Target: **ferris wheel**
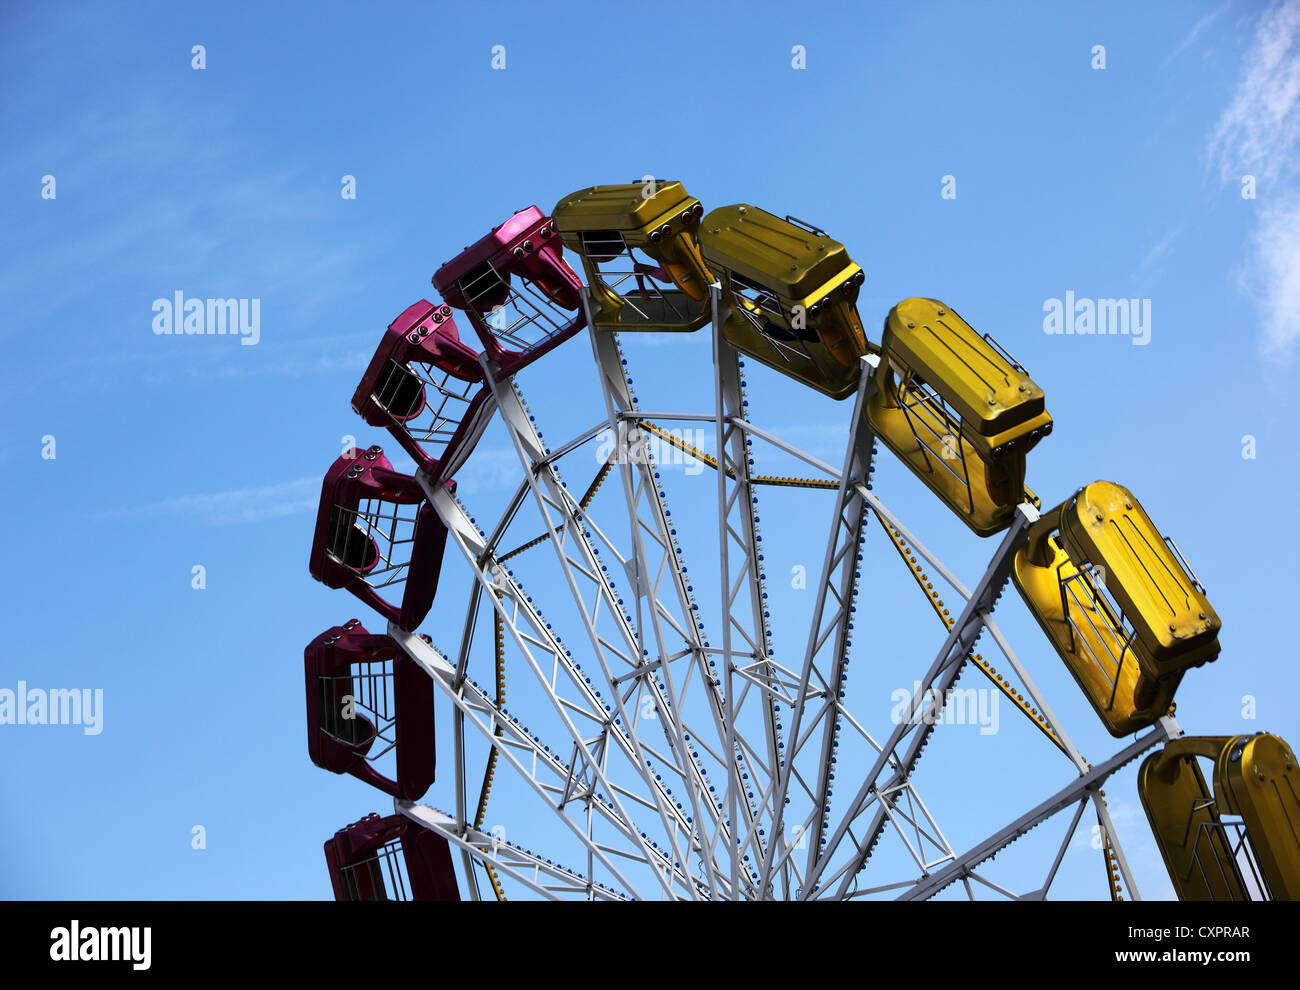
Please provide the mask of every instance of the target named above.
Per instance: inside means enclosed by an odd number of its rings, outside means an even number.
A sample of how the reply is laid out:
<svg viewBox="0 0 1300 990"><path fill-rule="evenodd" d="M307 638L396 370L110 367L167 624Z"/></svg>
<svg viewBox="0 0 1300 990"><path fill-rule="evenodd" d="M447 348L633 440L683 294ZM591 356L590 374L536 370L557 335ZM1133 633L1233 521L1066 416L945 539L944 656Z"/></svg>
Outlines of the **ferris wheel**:
<svg viewBox="0 0 1300 990"><path fill-rule="evenodd" d="M357 596L378 617L337 624L305 650L307 725L312 762L357 777L393 798L391 815L367 814L324 844L337 899L789 899L1047 897L1081 821L1096 822L1098 868L1113 899L1139 893L1102 789L1111 775L1140 757L1139 794L1177 894L1187 898L1293 898L1300 895L1300 774L1289 746L1275 736L1185 737L1174 718L1174 695L1185 672L1217 658L1220 621L1194 571L1124 486L1099 480L1049 507L1025 485L1028 454L1053 428L1043 391L1003 347L937 299L907 298L889 311L878 342L865 333L856 305L865 276L842 244L818 228L744 203L708 211L675 180L580 189L551 210L521 209L436 271L437 301L410 304L389 326L352 398L353 409L416 465L399 472L379 445L344 451L325 476L309 563L314 578ZM944 774L923 772L965 673L1009 707L1061 768L1024 807L989 806L976 834L943 793ZM991 549L979 579L967 587L874 488L880 458L893 458ZM874 653L869 565L892 557L932 619L907 634L924 647L889 718ZM846 442L833 464L791 442L750 397L755 371L844 402ZM679 334L711 334L712 387L639 400L632 336L658 334L671 349ZM1032 674L1062 662L1116 745L1104 760L1088 762ZM488 429L504 435L515 464L513 489L489 514L456 484ZM809 545L808 612L789 618L771 584L763 526ZM1022 661L995 617L1012 585L1044 635ZM991 862L1034 831L1034 855L1008 882ZM555 441L543 434L557 395L584 423ZM982 637L998 651L996 662L975 651ZM1212 788L1197 759L1213 761Z"/></svg>

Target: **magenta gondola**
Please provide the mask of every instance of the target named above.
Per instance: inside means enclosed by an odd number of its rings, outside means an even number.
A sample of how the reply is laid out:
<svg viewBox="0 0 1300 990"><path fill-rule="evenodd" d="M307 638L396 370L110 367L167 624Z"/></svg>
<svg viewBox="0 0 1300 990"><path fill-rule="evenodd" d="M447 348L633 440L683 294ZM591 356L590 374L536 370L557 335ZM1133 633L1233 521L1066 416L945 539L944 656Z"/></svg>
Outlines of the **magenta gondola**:
<svg viewBox="0 0 1300 990"><path fill-rule="evenodd" d="M400 815L381 817L373 813L338 831L323 845L336 901L382 901L387 900L460 901L448 839Z"/></svg>
<svg viewBox="0 0 1300 990"><path fill-rule="evenodd" d="M435 780L436 756L433 731L435 720L433 687L426 673L387 635L371 634L355 619L320 634L306 647L304 660L309 753L314 764L337 774L349 773L392 796L412 801L422 797ZM380 773L374 764L392 752L396 770L392 779Z"/></svg>
<svg viewBox="0 0 1300 990"><path fill-rule="evenodd" d="M496 408L476 351L462 343L450 306L421 300L408 308L389 325L352 399L352 407L369 425L386 428L434 482L448 480L469 456Z"/></svg>
<svg viewBox="0 0 1300 990"><path fill-rule="evenodd" d="M563 259L561 240L550 219L537 206L523 209L438 269L431 281L446 303L468 314L488 356L498 365L497 380L514 374L586 326L581 304L582 281Z"/></svg>
<svg viewBox="0 0 1300 990"><path fill-rule="evenodd" d="M309 564L311 575L331 588L345 588L390 621L407 630L415 629L428 613L437 590L447 532L415 478L395 471L379 446L345 453L335 461L324 479ZM394 601L379 592L401 591L400 600Z"/></svg>

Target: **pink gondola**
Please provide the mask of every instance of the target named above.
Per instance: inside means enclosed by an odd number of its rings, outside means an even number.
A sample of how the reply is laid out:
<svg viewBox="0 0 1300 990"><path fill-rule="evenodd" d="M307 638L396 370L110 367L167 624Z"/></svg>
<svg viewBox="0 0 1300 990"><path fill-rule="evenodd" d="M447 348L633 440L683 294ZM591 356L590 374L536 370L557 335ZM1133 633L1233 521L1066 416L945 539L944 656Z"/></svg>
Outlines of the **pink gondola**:
<svg viewBox="0 0 1300 990"><path fill-rule="evenodd" d="M395 471L379 446L352 452L337 458L324 479L309 564L311 575L331 588L345 588L402 629L414 630L429 612L437 589L447 532L415 478ZM379 594L393 595L389 588L402 592L399 601Z"/></svg>
<svg viewBox="0 0 1300 990"><path fill-rule="evenodd" d="M449 479L469 456L491 418L496 406L476 351L461 342L450 306L421 300L406 309L387 329L352 399L352 407L369 425L386 428L435 483Z"/></svg>
<svg viewBox="0 0 1300 990"><path fill-rule="evenodd" d="M323 845L336 901L382 901L386 900L459 901L460 897L448 842L446 838L399 815L384 817L372 813L339 831Z"/></svg>
<svg viewBox="0 0 1300 990"><path fill-rule="evenodd" d="M435 779L434 694L428 675L389 636L371 634L355 619L320 634L306 647L304 660L309 751L313 764L339 774L348 773L393 796L413 801L423 796ZM380 773L375 764L392 752L395 771L392 777Z"/></svg>
<svg viewBox="0 0 1300 990"><path fill-rule="evenodd" d="M561 240L548 216L534 205L522 210L438 269L432 282L446 303L466 313L476 331L488 356L498 365L497 380L513 374L577 333L585 324L580 295L582 281L563 259Z"/></svg>

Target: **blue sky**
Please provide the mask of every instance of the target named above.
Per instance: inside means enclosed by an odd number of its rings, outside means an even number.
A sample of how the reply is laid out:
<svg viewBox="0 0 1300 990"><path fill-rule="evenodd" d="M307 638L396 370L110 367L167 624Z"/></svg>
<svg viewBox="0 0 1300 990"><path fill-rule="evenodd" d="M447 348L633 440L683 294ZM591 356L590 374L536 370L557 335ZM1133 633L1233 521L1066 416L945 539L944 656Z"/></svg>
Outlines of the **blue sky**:
<svg viewBox="0 0 1300 990"><path fill-rule="evenodd" d="M650 14L609 4L304 5L232 11L230 4L58 4L0 11L0 191L0 344L4 349L0 462L17 566L4 581L9 646L0 660L0 686L103 689L103 732L90 737L74 726L0 726L0 896L82 898L324 898L330 891L319 844L338 827L390 802L363 784L313 768L304 741L301 648L323 629L354 616L381 629L360 603L311 581L306 565L320 478L349 435L396 448L352 414L347 403L385 324L431 289L432 270L516 209L588 186L652 174L681 178L707 208L743 201L815 222L843 242L868 275L858 308L870 333L895 301L914 294L941 298L1007 346L1045 389L1057 429L1031 456L1029 481L1049 504L1097 477L1128 485L1192 561L1224 623L1222 658L1187 676L1178 696L1180 725L1198 735L1270 731L1300 742L1292 657L1297 521L1286 496L1300 481L1293 452L1300 297L1300 3L1188 2L1143 5L665 3ZM876 491L971 585L993 549L952 520L896 463L884 462ZM838 463L850 408L756 375L757 419L819 456ZM997 616L1091 760L1116 751L1013 594ZM585 339L561 348L524 383L531 402L574 431L603 416ZM1066 295L1150 299L1151 341L1044 334L1044 304ZM260 340L153 334L153 301L185 295L260 299ZM694 407L709 408L707 335L629 343L640 377ZM1004 822L1066 782L1068 765L1000 733L975 759L1006 786ZM881 604L872 639L907 687L942 640L933 618L904 619ZM1128 768L1107 793L1145 895L1168 894ZM466 498L490 505L520 479L504 434L490 432L461 478ZM826 514L772 525L772 553L784 570L820 559ZM1086 848L1066 858L1065 894L1101 896L1099 858ZM956 765L926 768L945 805L980 800ZM356 177L356 199L339 196L343 175ZM493 45L505 46L506 70L491 68ZM191 849L193 826L206 829L207 849ZM191 68L193 45L205 46L206 69ZM449 624L432 630L436 643L455 643ZM458 588L468 583L463 563L448 562ZM191 588L193 566L206 568L206 589ZM428 798L446 797L447 772Z"/></svg>

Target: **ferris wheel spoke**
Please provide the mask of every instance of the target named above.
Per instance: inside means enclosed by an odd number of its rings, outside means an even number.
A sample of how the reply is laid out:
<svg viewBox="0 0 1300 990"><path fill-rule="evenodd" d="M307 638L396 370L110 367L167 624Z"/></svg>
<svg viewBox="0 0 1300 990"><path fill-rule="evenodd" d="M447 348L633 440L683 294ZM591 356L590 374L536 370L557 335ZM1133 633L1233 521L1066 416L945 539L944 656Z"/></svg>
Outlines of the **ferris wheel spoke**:
<svg viewBox="0 0 1300 990"><path fill-rule="evenodd" d="M580 896L584 899L619 901L632 900L628 895L596 883L590 876L557 865L538 853L523 849L496 836L472 828L458 829L453 818L425 805L395 799L395 810L421 825L440 834L476 861L506 874L540 897L549 900L566 900L565 894Z"/></svg>
<svg viewBox="0 0 1300 990"><path fill-rule="evenodd" d="M1176 723L1167 716L1157 721L1152 731L1138 738L1108 760L1090 769L1025 814L957 857L947 866L924 879L906 892L900 899L924 899L932 896L958 880L972 874L975 867L992 857L1034 827L1073 804L1086 802L1111 775L1152 747L1177 737L1179 733Z"/></svg>
<svg viewBox="0 0 1300 990"><path fill-rule="evenodd" d="M1074 813L1063 837L1041 887L1036 890L1023 895L1022 899L1031 900L1045 900L1048 893L1080 822L1089 802L1086 797L1077 801Z"/></svg>
<svg viewBox="0 0 1300 990"><path fill-rule="evenodd" d="M1025 502L1019 507L1014 519L980 581L970 596L926 674L909 700L900 720L863 782L828 844L825 856L809 873L810 884L815 885L844 836L848 825L860 815L870 795L880 790L879 777L893 758L901 764L884 787L889 788L908 777L934 726L932 720L919 719L928 698L946 697L983 628L984 617L991 613L1009 578L1014 553L1026 537L1028 526L1037 520L1037 511ZM876 819L846 866L837 871L836 877L847 871L850 877L865 863L886 820L877 810ZM902 757L896 751L908 735L912 736ZM847 877L840 886L841 897L847 890L850 881Z"/></svg>
<svg viewBox="0 0 1300 990"><path fill-rule="evenodd" d="M1089 794L1095 809L1101 837L1104 845L1109 844L1129 893L1133 900L1141 899L1126 857L1121 846L1118 835L1104 800L1099 792L1095 791ZM1108 867L1108 880L1114 893L1114 884L1110 877Z"/></svg>
<svg viewBox="0 0 1300 990"><path fill-rule="evenodd" d="M905 781L883 794L879 804L878 814L884 813L895 827L923 875L929 873L936 866L954 858L954 852L940 828L909 781ZM938 858L930 859L925 854L927 844L938 852Z"/></svg>
<svg viewBox="0 0 1300 990"><path fill-rule="evenodd" d="M1070 758L1080 772L1085 771L1088 766L1052 714L1043 697L1020 663L991 616L985 616L984 625L993 636L1001 651L1018 675L1031 697L1043 712L1046 724L1053 734L1051 738ZM883 801L866 833L874 840L867 848L868 854L886 823L886 814ZM915 756L910 752L904 760L910 774L912 767L905 762L909 759L915 762ZM986 664L982 669L987 676L990 670ZM913 789L912 794L920 801ZM1113 829L1108 831L1113 835Z"/></svg>
<svg viewBox="0 0 1300 990"><path fill-rule="evenodd" d="M816 726L824 721L816 784L812 795L813 807L806 871L810 873L821 850L832 762L830 752L837 728L835 701L846 673L860 569L866 508L858 487L867 483L871 475L874 440L865 412L874 376L868 374L868 362L865 358L836 496L833 521L812 613L812 619L792 714L791 746L779 768L780 780L774 802L776 810L775 831L781 832L791 773L804 746L812 740ZM809 702L819 698L826 700L805 731L804 722ZM764 884L769 883L775 864L770 855L763 867ZM833 610L827 615L829 601L834 601ZM799 835L806 838L808 822Z"/></svg>
<svg viewBox="0 0 1300 990"><path fill-rule="evenodd" d="M1009 899L1016 900L1020 899L1020 895L1014 893L973 871L968 874L969 879L973 880ZM974 900L973 895L970 899Z"/></svg>
<svg viewBox="0 0 1300 990"><path fill-rule="evenodd" d="M613 787L601 768L601 762L591 754L585 737L569 716L570 711L599 727L603 736L611 737L634 773L652 795L675 859L683 862L688 858L676 844L678 834L691 836L692 830L684 814L675 805L663 784L655 780L638 748L635 735L627 730L626 712L616 716L610 713L569 653L507 569L500 566L484 544L464 509L445 489L429 486L427 494L483 588L490 592L507 629L573 742L580 750L585 765L593 771L607 794ZM529 644L549 658L553 669L560 668L581 701L559 695L552 679L537 660ZM654 856L641 829L628 825L629 837L653 860ZM632 821L620 806L619 815L624 822Z"/></svg>
<svg viewBox="0 0 1300 990"><path fill-rule="evenodd" d="M775 682L772 647L756 489L751 480L750 439L740 425L748 420L746 392L738 355L726 341L721 329L724 316L720 285L709 286L714 328L715 427L723 665L723 688L727 752L734 755L739 745L738 716L742 699L736 698L737 667L755 667L753 677L770 686ZM752 810L743 781L744 769L734 759L728 761L727 803L729 820L736 826L732 833L731 864L734 887L741 883L744 856L740 840L741 825L737 814L741 807L752 822ZM778 705L773 691L762 694L762 721L770 765L778 767L783 746ZM769 858L771 849L784 843L779 829L775 828L765 849L754 846L758 861L742 879L746 886L756 885L761 897L768 884L757 868ZM733 644L737 635L747 648L737 650ZM749 834L759 838L752 826Z"/></svg>
<svg viewBox="0 0 1300 990"><path fill-rule="evenodd" d="M1014 688L1010 680L998 675L995 668L978 653L970 657L978 671L989 681L991 686L1012 702L1017 712L1025 717L1064 754L1079 766L1083 766L1066 739L1062 738L1045 702L1011 650L993 619L990 615L985 621L985 626L994 637L1003 653L1017 673L1030 696L1028 701ZM877 511L886 536L921 591L928 599L935 614L948 630L952 628L953 620L926 572L917 561L914 547L910 547L904 534ZM969 593L964 587L954 586L954 590L965 600L969 598Z"/></svg>
<svg viewBox="0 0 1300 990"><path fill-rule="evenodd" d="M610 710L617 724L625 726L632 722L624 706L608 656L614 644L596 628L601 605L610 618L620 645L616 652L630 668L647 662L639 636L620 604L608 572L610 566L599 563L599 552L593 544L590 519L564 487L554 462L544 460L545 449L514 381L495 382L495 371L489 374L503 421L512 438L572 598L578 608L598 665L610 690L615 708ZM653 678L646 681L655 700L659 720L670 750L680 755L672 764L682 769L687 803L673 802L664 788L659 789L691 846L707 856L709 824L715 830L727 828L712 797L706 773L692 753L669 699ZM627 736L637 770L647 784L653 786L653 771L642 752L640 739L634 734ZM588 606L578 584L575 563L594 585L592 606ZM714 862L705 862L711 884L715 887L722 876ZM559 514L558 524L551 513Z"/></svg>
<svg viewBox="0 0 1300 990"><path fill-rule="evenodd" d="M597 851L590 836L564 812L563 807L549 796L547 785L536 775L539 769L548 769L553 777L562 780L569 776L569 771L554 753L548 750L519 723L497 710L494 702L472 682L455 683L454 668L438 651L417 635L403 630L390 622L389 634L429 675L434 684L447 694L453 704L554 813L601 862L614 878L636 897L636 889L608 859ZM639 844L639 830L621 807L613 802L595 801L588 794L587 807L595 805L606 820L635 844ZM527 764L519 752L528 757ZM495 734L499 727L504 734Z"/></svg>
<svg viewBox="0 0 1300 990"><path fill-rule="evenodd" d="M919 828L915 830L915 835L909 839L908 829L903 826L907 824L914 824L901 813L901 809L895 807L895 795L887 795L879 804L881 809L895 826L897 834L923 875L937 863L928 861L924 854L924 846ZM937 862L946 862L952 858L951 850L944 847L942 859Z"/></svg>
<svg viewBox="0 0 1300 990"><path fill-rule="evenodd" d="M973 657L976 667L1000 690L1064 753L1068 756L1079 770L1086 770L1086 764L1055 717L1045 699L1021 664L990 614L985 615L984 623L1037 708L1032 708L1011 687L1010 682L995 676L995 670L977 655ZM924 589L928 589L924 575L906 549L905 540L914 540L906 530L873 495L873 508L884 525L887 535ZM892 816L888 814L891 801L881 802L867 831L871 841L867 848L868 855ZM927 590L935 609L951 631L954 623L941 608L943 602ZM970 593L949 575L950 580L958 594L968 601ZM910 752L904 759L908 774L912 772L915 756ZM929 561L934 559L924 548L914 545Z"/></svg>
<svg viewBox="0 0 1300 990"><path fill-rule="evenodd" d="M771 670L779 672L777 677L765 684L754 678L753 671L762 670L762 665L757 663L750 667L733 667L733 672L739 672L748 682L745 688L756 686L774 701L785 701L792 704L792 697L777 694L778 684L788 691L797 687L797 675L781 667L773 661L769 664ZM820 461L779 441L745 421L733 418L732 424L745 431L760 434L780 448L790 451L821 470L829 470ZM718 465L716 460L683 443L674 441L670 434L665 434L653 427L648 427L667 442L679 447L715 469ZM745 583L743 573L728 595L729 604L734 604ZM766 479L774 483L796 483L805 487L815 486L810 482L799 482L795 479ZM743 538L728 520L728 528L734 542L741 545ZM825 697L824 684L822 690L805 694L806 699ZM867 735L851 716L848 720L858 734ZM728 510L734 507L738 495L735 491L727 505ZM671 414L657 414L664 419L685 418ZM738 623L734 623L732 629L738 628L748 638L747 631ZM767 788L761 801L768 800L771 788ZM643 420L651 418L648 414L641 414L641 425L645 425ZM739 704L735 711L735 719L740 717ZM635 415L635 411L624 414L627 419ZM617 382L617 378L611 375L609 380ZM706 417L692 417L700 420ZM609 335L601 334L602 339ZM787 678L784 682L781 677Z"/></svg>
<svg viewBox="0 0 1300 990"><path fill-rule="evenodd" d="M975 665L993 686L1009 698L1020 713L1028 718L1081 771L1087 764L1042 693L1021 663L993 616L985 615L984 625L1023 686L1032 704L1026 702L1012 689L1010 681L996 675L996 670L976 654ZM932 600L938 612L943 604L929 588L923 572L909 553L909 549L922 557L950 586L964 600L969 600L970 592L886 507L876 496L862 489L862 493L885 529L886 534ZM951 630L952 623L944 609L940 615Z"/></svg>
<svg viewBox="0 0 1300 990"><path fill-rule="evenodd" d="M593 349L609 416L609 428L635 453L620 465L629 519L632 523L634 571L633 577L638 603L638 616L647 611L660 658L669 651L664 639L664 623L681 637L687 648L671 656L660 666L665 688L685 722L687 692L696 673L706 697L705 701L725 753L718 753L708 746L698 728L682 734L707 752L717 765L727 767L729 786L747 776L742 748L729 744L726 700L714 670L715 662L687 573L686 563L666 503L653 456L642 434L641 416L626 371L620 340L615 333L592 333ZM748 801L742 801L742 816L729 812L725 826L715 830L712 848L716 850L718 835L736 833L753 822L757 814ZM665 604L662 590L665 580L671 584L681 620ZM675 682L673 659L690 658L680 685ZM762 857L761 838L751 829L755 856ZM649 548L656 548L657 560L650 559ZM643 580L642 575L653 575L653 581Z"/></svg>
<svg viewBox="0 0 1300 990"><path fill-rule="evenodd" d="M1061 749L1079 770L1086 769L1087 763L1065 730L1062 722L1058 719L1044 696L1021 663L1000 628L990 615L985 622L985 626L1004 657L1014 671L1035 705L1043 717L1043 721L1052 734Z"/></svg>

